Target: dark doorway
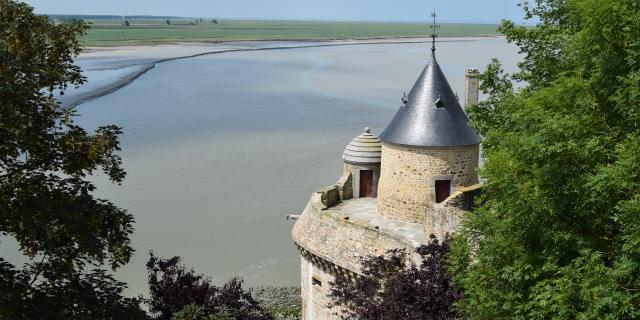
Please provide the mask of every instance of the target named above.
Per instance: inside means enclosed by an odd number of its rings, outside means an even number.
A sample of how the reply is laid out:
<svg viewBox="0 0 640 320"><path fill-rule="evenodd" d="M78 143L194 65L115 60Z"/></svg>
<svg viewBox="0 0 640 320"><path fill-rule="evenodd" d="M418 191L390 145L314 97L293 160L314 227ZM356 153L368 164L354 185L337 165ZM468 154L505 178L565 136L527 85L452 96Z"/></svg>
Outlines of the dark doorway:
<svg viewBox="0 0 640 320"><path fill-rule="evenodd" d="M435 181L436 203L440 203L450 196L451 184L451 180L437 180Z"/></svg>
<svg viewBox="0 0 640 320"><path fill-rule="evenodd" d="M360 170L359 196L360 197L373 197L373 171L371 170Z"/></svg>

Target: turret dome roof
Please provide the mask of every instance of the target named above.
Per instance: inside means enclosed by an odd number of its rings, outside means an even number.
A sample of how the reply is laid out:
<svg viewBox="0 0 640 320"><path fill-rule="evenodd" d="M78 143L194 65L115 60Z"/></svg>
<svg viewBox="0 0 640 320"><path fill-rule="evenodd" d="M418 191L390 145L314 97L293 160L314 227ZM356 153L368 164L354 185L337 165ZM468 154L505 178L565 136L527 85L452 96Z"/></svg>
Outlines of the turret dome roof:
<svg viewBox="0 0 640 320"><path fill-rule="evenodd" d="M369 128L365 128L363 133L354 138L346 147L342 157L345 162L360 164L373 164L381 162L381 153L382 143L376 136L371 133Z"/></svg>

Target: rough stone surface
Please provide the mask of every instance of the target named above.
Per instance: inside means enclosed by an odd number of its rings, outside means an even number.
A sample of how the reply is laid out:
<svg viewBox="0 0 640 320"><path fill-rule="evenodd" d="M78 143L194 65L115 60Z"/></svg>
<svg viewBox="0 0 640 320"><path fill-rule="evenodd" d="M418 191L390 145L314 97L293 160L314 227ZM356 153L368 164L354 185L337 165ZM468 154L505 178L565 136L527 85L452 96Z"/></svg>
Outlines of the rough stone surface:
<svg viewBox="0 0 640 320"><path fill-rule="evenodd" d="M329 283L335 281L335 276L324 270L319 264L314 264L312 260L305 256L301 256L301 283L302 305L302 319L308 320L315 319L340 319L335 315L340 311L336 308L329 308L330 298L328 297L331 287Z"/></svg>
<svg viewBox="0 0 640 320"><path fill-rule="evenodd" d="M384 217L412 223L423 223L428 208L435 203L435 179L451 180L452 193L459 187L471 186L478 183L477 169L479 156L479 145L434 148L430 147L421 148L401 146L383 143L382 156L381 176L378 187L378 212Z"/></svg>
<svg viewBox="0 0 640 320"><path fill-rule="evenodd" d="M480 72L475 68L469 68L465 73L465 96L464 107L465 109L470 106L477 104L479 100L479 80Z"/></svg>
<svg viewBox="0 0 640 320"><path fill-rule="evenodd" d="M465 188L460 188L453 194L443 202L438 204L434 204L433 207L428 208L425 216L424 229L424 235L434 234L440 239L444 239L447 234L450 234L458 228L460 224L462 216L464 212L472 209L476 197L480 195L482 184L478 184Z"/></svg>
<svg viewBox="0 0 640 320"><path fill-rule="evenodd" d="M338 180L337 184L339 195L341 200L344 200L353 198L353 183L352 174L349 172L344 172L340 179Z"/></svg>
<svg viewBox="0 0 640 320"><path fill-rule="evenodd" d="M362 258L372 255L380 255L391 249L404 248L410 253L425 240L422 224L415 224L387 219L377 214L375 198L365 198L345 200L333 207L327 207L322 200L328 197L322 193L332 191L331 187L322 190L313 195L308 205L294 226L292 236L301 253L301 289L303 305L303 319L337 319L336 314L340 309L329 308L329 298L330 284L338 273L355 278L360 271ZM416 262L417 256L409 255Z"/></svg>
<svg viewBox="0 0 640 320"><path fill-rule="evenodd" d="M405 223L384 218L376 214L374 198L365 198L348 200L333 208L326 207L321 201L322 193L316 193L312 197L307 207L294 226L292 234L295 243L311 253L339 267L359 274L361 258L370 255L380 255L391 249L400 248L414 249L424 238L422 224Z"/></svg>
<svg viewBox="0 0 640 320"><path fill-rule="evenodd" d="M313 194L307 206L294 226L292 236L301 254L301 289L303 305L303 319L337 319L338 310L329 306L330 284L338 273L356 278L360 272L362 259L371 255L381 255L391 249L404 249L410 252L427 241L427 236L432 233L441 238L458 227L463 210L468 210L473 203L473 197L480 192L477 177L478 146L446 148L411 148L384 145L382 175L389 174L388 189L383 189L382 179L377 189L378 198L350 198L359 182L354 177L359 176L359 170L374 170L374 181L378 180L375 165L344 163L344 173L337 183ZM435 179L452 179L452 195L442 203L436 204L433 192ZM387 212L380 212L380 201L384 197ZM415 262L419 259L414 253L408 257Z"/></svg>
<svg viewBox="0 0 640 320"><path fill-rule="evenodd" d="M338 185L334 185L325 188L317 192L321 197L321 201L324 206L329 207L333 206L339 202L340 200Z"/></svg>

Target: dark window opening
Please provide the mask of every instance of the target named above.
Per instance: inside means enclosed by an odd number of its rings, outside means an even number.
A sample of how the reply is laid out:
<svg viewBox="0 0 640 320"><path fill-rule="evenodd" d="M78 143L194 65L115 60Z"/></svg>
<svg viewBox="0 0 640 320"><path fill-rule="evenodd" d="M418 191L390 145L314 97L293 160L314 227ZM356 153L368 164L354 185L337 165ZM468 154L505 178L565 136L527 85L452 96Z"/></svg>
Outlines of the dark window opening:
<svg viewBox="0 0 640 320"><path fill-rule="evenodd" d="M437 108L441 108L445 107L445 103L439 98L435 101L435 104Z"/></svg>
<svg viewBox="0 0 640 320"><path fill-rule="evenodd" d="M312 279L312 285L315 286L322 286L322 283L317 276L313 276Z"/></svg>
<svg viewBox="0 0 640 320"><path fill-rule="evenodd" d="M435 183L436 203L440 203L450 196L451 186L451 180L436 180Z"/></svg>

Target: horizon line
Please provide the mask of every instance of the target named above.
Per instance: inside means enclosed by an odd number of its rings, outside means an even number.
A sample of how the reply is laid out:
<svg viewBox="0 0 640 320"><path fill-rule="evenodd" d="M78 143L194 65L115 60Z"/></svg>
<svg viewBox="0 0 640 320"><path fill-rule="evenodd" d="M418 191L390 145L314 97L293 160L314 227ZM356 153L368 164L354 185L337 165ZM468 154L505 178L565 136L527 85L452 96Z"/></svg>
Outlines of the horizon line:
<svg viewBox="0 0 640 320"><path fill-rule="evenodd" d="M166 15L144 14L132 14L128 15L116 14L88 14L76 13L72 14L58 13L38 13L42 15L53 16L103 16L126 17L152 17L176 19L201 19L234 20L257 21L281 21L304 22L356 22L393 23L431 24L427 20L424 21L397 19L388 19L384 20L378 19L336 19L304 18L269 18L247 17L225 17L203 16L178 16ZM502 19L498 21L474 20L455 20L444 20L438 23L447 24L476 24L499 25L502 20L509 20L507 19ZM530 25L522 20L516 23L526 25Z"/></svg>

